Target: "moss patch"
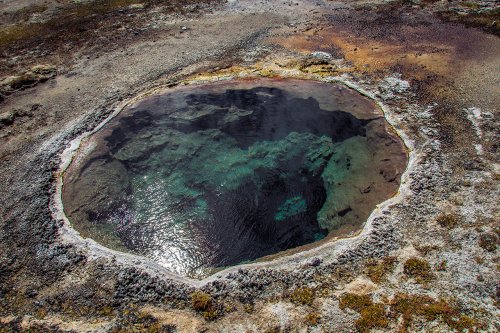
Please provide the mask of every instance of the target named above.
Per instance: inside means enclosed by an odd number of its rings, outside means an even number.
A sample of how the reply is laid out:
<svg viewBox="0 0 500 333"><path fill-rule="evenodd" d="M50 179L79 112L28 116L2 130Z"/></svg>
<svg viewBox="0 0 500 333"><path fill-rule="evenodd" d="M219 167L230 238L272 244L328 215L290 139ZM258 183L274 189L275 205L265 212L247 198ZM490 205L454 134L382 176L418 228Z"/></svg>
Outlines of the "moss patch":
<svg viewBox="0 0 500 333"><path fill-rule="evenodd" d="M157 318L146 312L138 310L136 306L132 306L121 312L115 325L110 331L112 333L123 333L127 332L148 333L173 333L178 331L175 325L167 324L162 324Z"/></svg>
<svg viewBox="0 0 500 333"><path fill-rule="evenodd" d="M374 304L365 308L360 311L360 317L355 323L360 332L367 332L374 328L385 328L389 326L389 321L386 314L385 309L383 304Z"/></svg>
<svg viewBox="0 0 500 333"><path fill-rule="evenodd" d="M458 332L475 328L479 328L483 325L468 316L463 315L458 307L454 306L443 300L435 300L430 297L421 295L410 295L401 293L396 295L390 305L391 315L397 318L402 318L402 326L400 329L401 332L405 332L415 317L423 317L429 321L439 320Z"/></svg>
<svg viewBox="0 0 500 333"><path fill-rule="evenodd" d="M387 274L391 272L394 268L396 261L396 257L387 257L381 260L372 260L368 262L366 266L365 273L374 283L380 283L385 281Z"/></svg>
<svg viewBox="0 0 500 333"><path fill-rule="evenodd" d="M359 295L351 293L346 293L341 296L339 304L341 310L342 309L349 308L359 312L360 311L364 308L371 306L373 303L370 295Z"/></svg>
<svg viewBox="0 0 500 333"><path fill-rule="evenodd" d="M213 300L212 296L208 294L201 291L197 291L191 294L191 300L192 308L196 311L200 313L207 321L211 321L216 319L222 316L223 312L220 306L215 302Z"/></svg>
<svg viewBox="0 0 500 333"><path fill-rule="evenodd" d="M207 309L212 303L212 299L211 295L208 294L200 291L197 291L191 294L191 303L194 310L199 311L203 311Z"/></svg>
<svg viewBox="0 0 500 333"><path fill-rule="evenodd" d="M295 304L302 305L312 305L313 302L315 297L315 291L310 288L304 287L303 287L295 289L291 294L290 297L291 302Z"/></svg>
<svg viewBox="0 0 500 333"><path fill-rule="evenodd" d="M316 326L319 322L321 318L321 316L319 313L315 312L311 312L307 314L305 318L305 323L309 326Z"/></svg>
<svg viewBox="0 0 500 333"><path fill-rule="evenodd" d="M389 323L384 304L373 302L370 295L359 295L351 293L346 293L341 296L339 305L341 309L349 308L359 312L360 318L354 323L360 332L367 332L373 328L384 328L388 327Z"/></svg>
<svg viewBox="0 0 500 333"><path fill-rule="evenodd" d="M404 273L410 277L415 278L417 282L421 283L428 282L434 278L434 276L431 270L431 267L427 261L425 260L414 257L408 259L404 264Z"/></svg>

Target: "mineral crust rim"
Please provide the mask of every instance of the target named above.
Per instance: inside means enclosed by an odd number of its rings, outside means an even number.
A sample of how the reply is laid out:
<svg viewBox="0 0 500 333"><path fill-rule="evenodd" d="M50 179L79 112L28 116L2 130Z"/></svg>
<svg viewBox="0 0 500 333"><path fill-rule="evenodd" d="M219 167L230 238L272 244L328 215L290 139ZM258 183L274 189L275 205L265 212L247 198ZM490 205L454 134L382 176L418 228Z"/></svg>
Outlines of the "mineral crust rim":
<svg viewBox="0 0 500 333"><path fill-rule="evenodd" d="M374 95L346 77L318 77L304 76L298 77L285 70L279 75L280 79L310 80L319 82L340 84L359 93L373 101L380 110L391 129L402 141L408 157L408 162L402 174L399 189L395 195L378 204L356 234L343 237L336 237L312 248L291 254L285 254L277 253L278 257L260 262L235 265L214 273L200 280L181 276L143 256L133 254L110 249L90 238L84 238L74 229L65 213L62 198L63 176L80 150L82 142L104 127L110 121L126 108L135 104L146 97L167 92L172 88L172 84L155 87L117 104L112 113L93 129L79 135L73 139L60 155L60 162L59 167L55 174L56 178L55 189L51 202L51 209L53 218L63 222L59 230L62 243L72 244L84 250L89 257L93 259L103 258L115 260L120 265L139 268L151 275L163 279L187 283L194 287L201 287L211 282L225 277L242 269L252 269L273 268L283 270L293 270L293 267L305 264L311 259L316 258L326 259L331 263L341 255L361 244L376 230L373 221L384 214L394 205L412 193L409 187L409 174L417 164L420 156L415 149L412 141L397 124L397 120L389 107L381 101ZM189 79L177 82L176 85L199 85L231 80L246 79L262 79L262 77L248 74L229 76L225 75L221 76L215 75L201 80Z"/></svg>

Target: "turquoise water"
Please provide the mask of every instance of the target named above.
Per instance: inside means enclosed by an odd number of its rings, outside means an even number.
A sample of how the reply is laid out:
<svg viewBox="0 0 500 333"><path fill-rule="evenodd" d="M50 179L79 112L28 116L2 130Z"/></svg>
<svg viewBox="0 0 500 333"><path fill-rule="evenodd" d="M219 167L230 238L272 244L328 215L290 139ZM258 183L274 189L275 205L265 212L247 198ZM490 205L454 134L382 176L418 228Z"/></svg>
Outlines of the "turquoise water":
<svg viewBox="0 0 500 333"><path fill-rule="evenodd" d="M303 213L307 211L307 205L304 199L300 196L295 196L295 197L288 199L278 208L278 212L275 215L275 220L279 221L283 221L298 214Z"/></svg>
<svg viewBox="0 0 500 333"><path fill-rule="evenodd" d="M358 119L352 114L335 108L325 109L312 94L296 94L283 87L256 85L244 89L184 90L154 97L139 103L112 121L99 135L96 146L78 167L69 170L63 194L66 210L81 232L111 247L147 256L165 267L182 275L199 276L211 268L229 266L323 239L330 231L338 226L338 211L342 211L344 193L337 188L354 171L359 175L374 156L366 140L366 129L372 120Z"/></svg>

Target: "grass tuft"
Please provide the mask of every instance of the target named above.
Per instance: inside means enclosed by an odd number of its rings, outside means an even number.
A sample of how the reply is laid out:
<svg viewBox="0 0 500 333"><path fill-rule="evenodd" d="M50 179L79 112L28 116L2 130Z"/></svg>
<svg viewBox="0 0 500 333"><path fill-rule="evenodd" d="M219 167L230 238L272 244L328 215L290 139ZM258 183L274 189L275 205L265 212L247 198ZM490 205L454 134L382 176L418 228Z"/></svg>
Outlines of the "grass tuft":
<svg viewBox="0 0 500 333"><path fill-rule="evenodd" d="M212 304L212 299L211 295L208 294L201 291L197 291L191 294L191 303L194 310L199 311L203 311L208 309Z"/></svg>

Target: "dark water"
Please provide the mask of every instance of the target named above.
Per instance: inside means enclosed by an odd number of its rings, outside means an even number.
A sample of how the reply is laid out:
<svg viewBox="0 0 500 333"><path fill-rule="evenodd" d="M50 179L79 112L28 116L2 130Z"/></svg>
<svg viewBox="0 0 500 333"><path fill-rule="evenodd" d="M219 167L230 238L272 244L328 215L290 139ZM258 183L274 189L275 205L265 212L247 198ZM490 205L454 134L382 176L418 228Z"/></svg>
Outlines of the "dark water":
<svg viewBox="0 0 500 333"><path fill-rule="evenodd" d="M102 142L80 165L69 172L66 192L63 197L70 218L89 230L89 235L112 247L147 256L164 266L183 275L195 276L202 275L211 268L232 265L316 241L326 236L329 230L318 223L318 215L329 195L324 174L325 169L349 172L349 161L341 165L332 158L340 144L352 138L364 138L369 120L357 119L353 114L335 109L324 110L313 96L299 96L280 87L256 86L246 89L226 88L208 92L201 90L167 94L146 100L114 120L100 135Z"/></svg>

